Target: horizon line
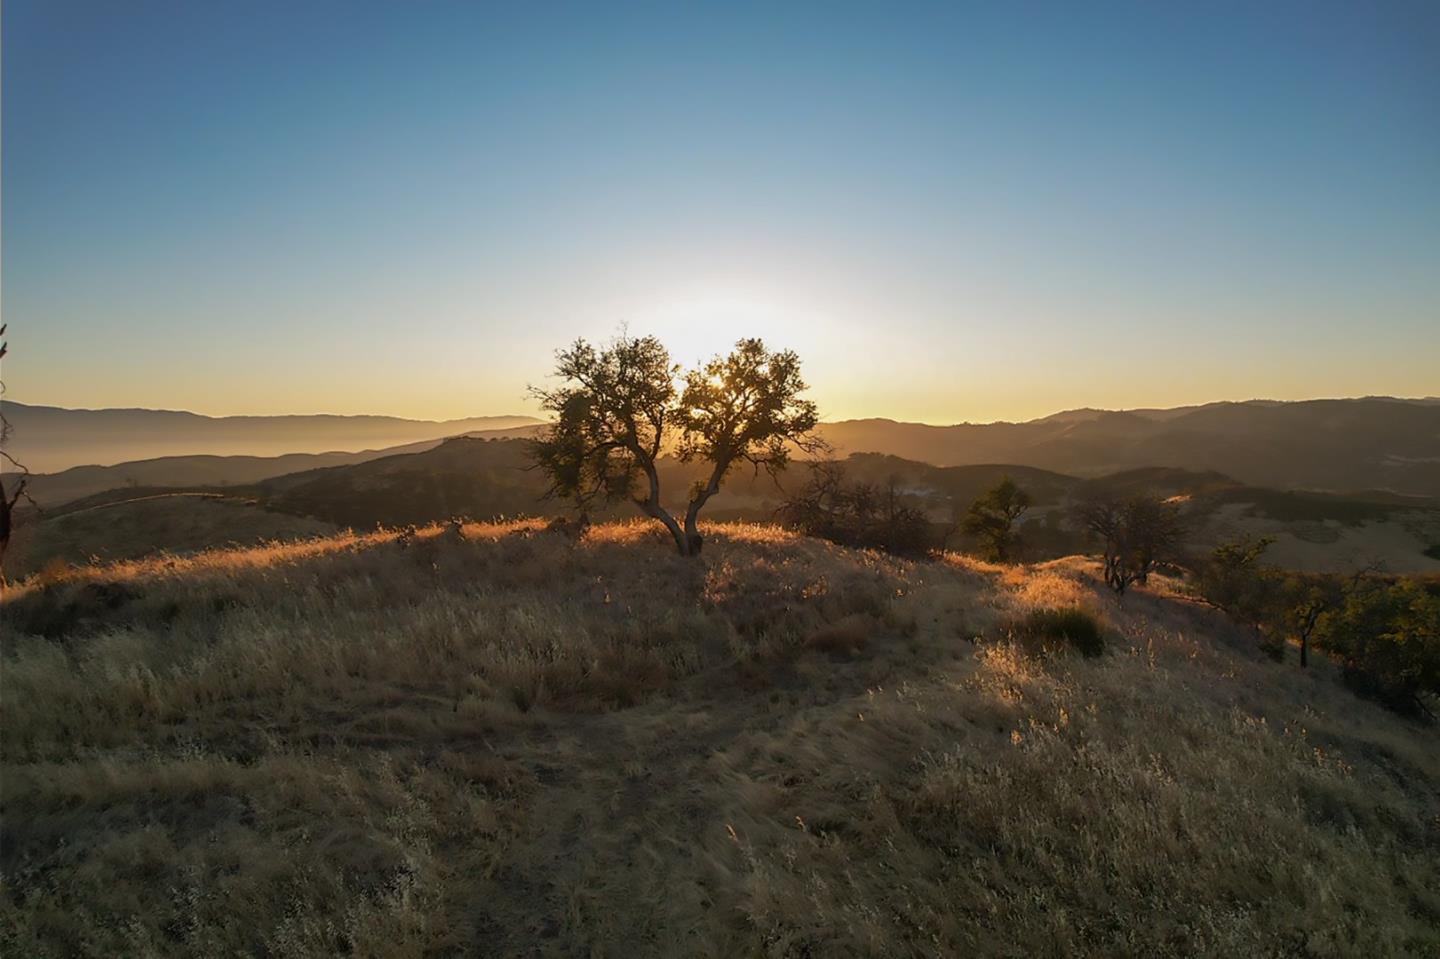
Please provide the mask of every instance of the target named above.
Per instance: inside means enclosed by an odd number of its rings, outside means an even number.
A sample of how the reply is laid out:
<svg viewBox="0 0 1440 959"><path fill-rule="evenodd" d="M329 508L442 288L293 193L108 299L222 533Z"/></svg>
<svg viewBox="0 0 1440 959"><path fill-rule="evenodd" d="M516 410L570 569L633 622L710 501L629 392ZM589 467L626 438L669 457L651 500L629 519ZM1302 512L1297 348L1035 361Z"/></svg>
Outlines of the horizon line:
<svg viewBox="0 0 1440 959"><path fill-rule="evenodd" d="M1440 395L1402 396L1387 394L1367 394L1358 396L1319 396L1291 399L1256 397L1241 400L1223 399L1169 406L1143 406L1111 408L1089 406L1069 407L1028 419L999 419L981 422L966 420L945 422L894 418L890 416L858 416L822 420L821 425L866 422L880 422L941 428L965 426L1016 425L1041 421L1069 413L1129 413L1185 411L1214 406L1259 404L1282 405L1323 402L1388 401L1406 403L1440 403ZM473 420L500 419L526 419L542 424L550 421L527 413L492 413L429 419L382 413L343 413L321 412L293 413L205 413L192 410L133 406L98 407L73 407L0 398L0 407L7 403L34 409L44 409L86 413L168 413L214 420L237 419L297 419L301 418L386 419L409 423L449 424Z"/></svg>

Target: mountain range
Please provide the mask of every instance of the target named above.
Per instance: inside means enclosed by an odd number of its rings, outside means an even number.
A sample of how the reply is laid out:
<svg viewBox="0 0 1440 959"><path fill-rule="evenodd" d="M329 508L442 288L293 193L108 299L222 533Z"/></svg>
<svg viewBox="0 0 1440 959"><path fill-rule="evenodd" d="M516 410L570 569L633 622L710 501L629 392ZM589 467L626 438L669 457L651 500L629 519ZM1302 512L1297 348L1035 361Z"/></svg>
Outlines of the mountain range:
<svg viewBox="0 0 1440 959"><path fill-rule="evenodd" d="M880 418L823 423L819 431L840 456L862 452L887 454L939 466L1002 464L1035 467L1085 478L1148 466L1219 472L1247 484L1277 488L1334 491L1375 490L1414 496L1440 496L1440 399L1367 398L1334 400L1222 402L1193 407L1120 411L1073 409L1028 422L937 426ZM544 425L533 417L507 415L432 422L372 416L207 417L189 413L142 410L73 410L5 403L5 414L14 427L9 452L36 472L72 471L34 481L36 495L47 486L64 490L68 499L125 484L168 486L243 484L315 467L351 464L398 453L419 451L454 435L527 437Z"/></svg>
<svg viewBox="0 0 1440 959"><path fill-rule="evenodd" d="M7 452L34 472L48 473L86 465L106 465L165 457L204 455L270 457L299 453L374 450L475 432L539 425L540 419L517 415L485 416L439 421L383 416L302 415L213 417L182 411L135 409L70 409L5 401L3 411L13 430Z"/></svg>
<svg viewBox="0 0 1440 959"><path fill-rule="evenodd" d="M1281 488L1344 491L1371 489L1423 496L1440 495L1440 401L1367 398L1289 402L1217 403L1175 410L1070 411L1023 423L935 426L878 419L845 421L822 426L823 436L840 452L880 452L942 466L1002 463L1037 467L1080 476L1092 476L1149 466L1220 472L1249 484Z"/></svg>

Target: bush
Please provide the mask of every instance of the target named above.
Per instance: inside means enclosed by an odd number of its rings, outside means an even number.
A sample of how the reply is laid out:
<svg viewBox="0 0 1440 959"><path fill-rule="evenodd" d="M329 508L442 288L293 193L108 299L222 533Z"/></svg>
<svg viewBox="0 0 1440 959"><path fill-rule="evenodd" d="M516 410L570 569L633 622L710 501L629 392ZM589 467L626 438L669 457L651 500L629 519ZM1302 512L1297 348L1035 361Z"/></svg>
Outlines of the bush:
<svg viewBox="0 0 1440 959"><path fill-rule="evenodd" d="M1356 693L1378 701L1396 711L1413 714L1430 713L1425 700L1440 693L1440 596L1416 579L1401 579L1390 581L1358 579L1348 591L1343 605L1328 616L1316 641L1339 662L1345 683Z"/></svg>
<svg viewBox="0 0 1440 959"><path fill-rule="evenodd" d="M1037 609L1028 614L1021 625L1021 631L1027 636L1049 641L1064 642L1089 659L1103 655L1105 645L1102 627L1093 615L1078 607L1057 609Z"/></svg>
<svg viewBox="0 0 1440 959"><path fill-rule="evenodd" d="M866 483L846 484L842 465L828 461L811 463L809 480L803 488L785 501L777 512L781 522L789 528L845 546L881 550L895 555L917 557L926 555L934 545L929 521L920 509L905 504L894 480L883 490Z"/></svg>

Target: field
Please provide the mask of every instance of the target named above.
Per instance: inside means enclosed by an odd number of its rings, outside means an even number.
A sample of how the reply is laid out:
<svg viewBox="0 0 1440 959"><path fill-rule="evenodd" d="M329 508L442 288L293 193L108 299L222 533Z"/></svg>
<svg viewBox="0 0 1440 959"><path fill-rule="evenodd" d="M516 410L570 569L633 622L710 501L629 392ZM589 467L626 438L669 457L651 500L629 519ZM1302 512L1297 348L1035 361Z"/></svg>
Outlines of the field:
<svg viewBox="0 0 1440 959"><path fill-rule="evenodd" d="M7 955L586 955L1415 956L1440 954L1440 755L1433 732L1352 697L1321 664L1307 672L1260 657L1251 638L1163 581L1116 604L1082 558L1007 569L954 556L916 564L749 525L710 525L703 560L675 558L651 526L604 524L578 539L531 522L353 534L55 570L12 587L3 600L3 815L0 951ZM1025 628L1036 610L1076 610L1100 623L1107 651L1091 659Z"/></svg>

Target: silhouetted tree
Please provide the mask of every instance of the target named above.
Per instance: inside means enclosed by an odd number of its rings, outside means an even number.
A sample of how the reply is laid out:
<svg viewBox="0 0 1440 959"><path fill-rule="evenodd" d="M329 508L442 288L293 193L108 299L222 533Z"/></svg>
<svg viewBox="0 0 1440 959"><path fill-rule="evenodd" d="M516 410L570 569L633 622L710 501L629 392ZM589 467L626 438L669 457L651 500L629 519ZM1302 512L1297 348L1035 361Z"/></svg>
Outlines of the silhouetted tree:
<svg viewBox="0 0 1440 959"><path fill-rule="evenodd" d="M29 470L9 453L8 447L13 428L3 413L3 403L0 403L0 459L9 464L21 474L8 492L0 482L0 581L3 581L3 560L12 536L15 508L22 497L34 504L27 492ZM0 339L0 362L8 354L8 343ZM0 338L4 336L9 324L0 324ZM3 381L0 381L0 399L3 399L4 389Z"/></svg>
<svg viewBox="0 0 1440 959"><path fill-rule="evenodd" d="M807 387L801 376L799 357L792 351L769 352L759 338L741 339L729 355L716 357L686 375L679 406L680 439L679 458L686 462L698 460L711 463L710 476L692 489L685 516L683 553L699 553L701 542L697 527L698 513L719 488L726 475L736 465L747 464L757 471L763 469L773 477L788 465L791 444L813 453L824 446L812 433L819 420L815 403L798 397Z"/></svg>
<svg viewBox="0 0 1440 959"><path fill-rule="evenodd" d="M574 499L582 509L596 500L631 499L644 514L660 521L671 534L681 555L698 555L703 543L697 528L699 513L733 468L741 463L775 474L787 465L791 445L811 452L822 445L811 433L817 422L816 405L798 395L806 389L795 352L770 352L759 339L741 339L731 353L684 374L657 338L622 336L601 350L581 340L557 353L556 375L564 382L554 390L533 389L542 408L556 417L547 435L535 444L535 462L551 478L550 494ZM677 520L662 503L657 461L664 453L673 453L682 460L710 463L709 475L692 488L683 520Z"/></svg>
<svg viewBox="0 0 1440 959"><path fill-rule="evenodd" d="M1001 562L1008 560L1013 541L1015 524L1031 505L1031 497L1006 475L1000 482L971 504L963 521L963 529L979 539L989 559Z"/></svg>
<svg viewBox="0 0 1440 959"><path fill-rule="evenodd" d="M1183 531L1178 509L1172 504L1152 497L1139 496L1126 500L1098 499L1080 505L1076 511L1081 525L1101 541L1105 583L1121 597L1132 583L1144 585L1157 563L1169 558L1178 552Z"/></svg>

